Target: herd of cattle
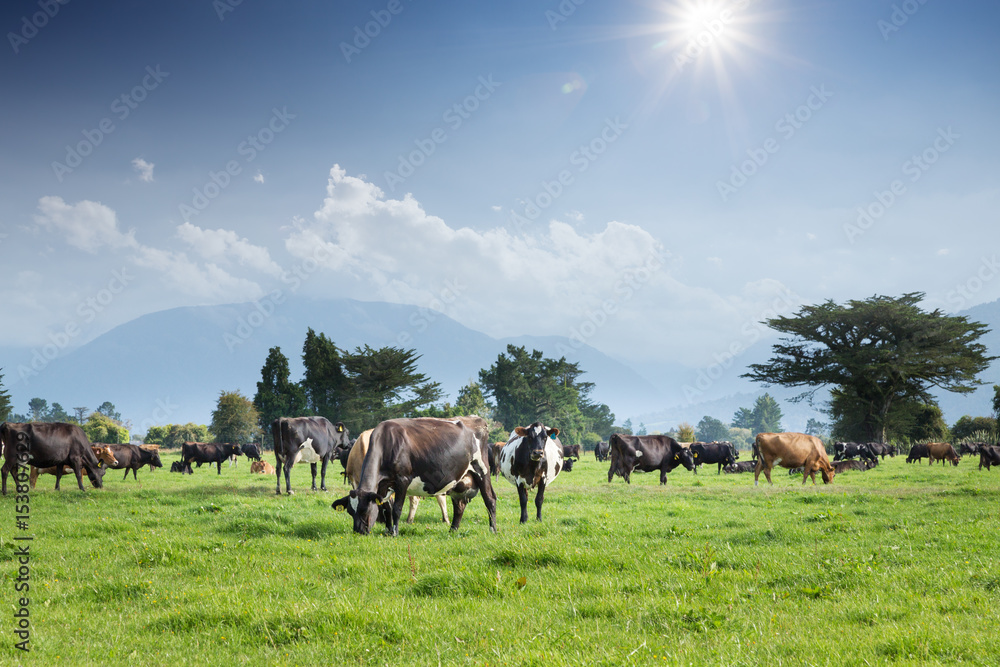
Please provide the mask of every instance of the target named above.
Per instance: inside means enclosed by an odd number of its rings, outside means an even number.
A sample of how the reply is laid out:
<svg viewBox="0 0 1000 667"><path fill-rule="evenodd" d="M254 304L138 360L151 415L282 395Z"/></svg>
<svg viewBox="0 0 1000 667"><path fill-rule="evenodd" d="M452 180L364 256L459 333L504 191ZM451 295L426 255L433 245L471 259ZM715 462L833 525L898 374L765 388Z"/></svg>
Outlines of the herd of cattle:
<svg viewBox="0 0 1000 667"><path fill-rule="evenodd" d="M488 422L477 416L447 419L427 418L393 419L381 423L352 440L346 425L319 417L278 418L271 425L275 456L275 467L262 460L258 446L215 443L183 443L180 459L172 464L171 472L193 474L192 465L215 464L219 475L224 460L232 464L242 455L253 461L250 471L276 475L276 494L280 495L283 472L286 494L292 494L290 471L295 462L309 463L315 492L317 471L324 491L328 463L337 458L352 491L331 506L352 516L354 531L366 535L375 523L382 522L391 536L397 534L404 501L410 497L409 523L413 521L420 497L435 496L444 522L449 521L445 497L452 498L451 530L457 530L468 502L480 494L486 507L491 530L496 532L496 496L491 478L502 476L518 490L521 524L528 521L528 492L535 491L536 519L541 520L545 489L581 455L579 445L564 446L558 438L559 430L537 423L514 429L506 442L488 443ZM869 470L887 456L896 456L896 448L879 443L835 443L833 463L818 437L797 433L758 433L752 448L752 461L737 462L739 451L729 442L683 444L666 435L639 436L616 433L594 449L597 461L610 460L608 481L619 475L629 484L632 472L659 472L659 484L666 484L668 473L680 466L696 473L699 466L718 464L717 474L753 472L755 487L762 471L770 484L772 469L777 465L803 475L803 484L819 472L825 484L833 481L835 475L848 470ZM83 473L99 489L106 469L123 469L135 479L141 466L162 467L157 445L91 445L80 426L62 423L7 423L0 424L0 445L3 449L2 490L6 496L8 473L14 475L18 493L24 493L17 470L29 465L31 489L39 473L55 474L57 490L62 475L74 473L81 491ZM980 469L1000 464L1000 446L962 444L958 453L948 442L913 445L906 461L948 461L957 466L962 454L980 455Z"/></svg>

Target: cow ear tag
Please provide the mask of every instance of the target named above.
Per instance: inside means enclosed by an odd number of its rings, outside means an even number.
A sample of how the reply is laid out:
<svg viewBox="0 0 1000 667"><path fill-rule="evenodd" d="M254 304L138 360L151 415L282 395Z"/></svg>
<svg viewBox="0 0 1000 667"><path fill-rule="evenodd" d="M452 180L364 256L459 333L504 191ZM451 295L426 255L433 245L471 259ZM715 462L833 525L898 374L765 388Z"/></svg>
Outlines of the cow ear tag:
<svg viewBox="0 0 1000 667"><path fill-rule="evenodd" d="M335 506L335 511L345 511L345 507L343 506Z"/></svg>

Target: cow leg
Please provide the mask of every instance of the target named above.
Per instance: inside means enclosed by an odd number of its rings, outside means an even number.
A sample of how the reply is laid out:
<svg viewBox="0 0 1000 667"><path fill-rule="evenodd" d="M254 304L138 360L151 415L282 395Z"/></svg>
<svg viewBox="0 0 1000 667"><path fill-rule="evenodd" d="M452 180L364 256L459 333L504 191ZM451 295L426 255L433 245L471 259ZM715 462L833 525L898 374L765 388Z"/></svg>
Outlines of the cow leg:
<svg viewBox="0 0 1000 667"><path fill-rule="evenodd" d="M56 479L55 490L60 490L60 480L63 473L63 466L59 465L61 466L57 466L57 470L55 472ZM82 486L82 479L81 484Z"/></svg>
<svg viewBox="0 0 1000 667"><path fill-rule="evenodd" d="M536 520L541 521L542 517L542 506L544 498L545 482L543 481L539 483L535 498L536 512Z"/></svg>
<svg viewBox="0 0 1000 667"><path fill-rule="evenodd" d="M409 484L398 486L404 490L402 493L395 493L392 505L391 519L388 534L392 536L398 536L398 527L400 518L402 513L402 509L407 495L405 491Z"/></svg>
<svg viewBox="0 0 1000 667"><path fill-rule="evenodd" d="M667 473L666 468L660 468L660 485L665 485L667 482ZM695 466L694 470L696 475L698 467Z"/></svg>
<svg viewBox="0 0 1000 667"><path fill-rule="evenodd" d="M452 497L453 505L453 517L450 531L457 531L461 522L465 509L467 505L467 501L463 495L457 495Z"/></svg>
<svg viewBox="0 0 1000 667"><path fill-rule="evenodd" d="M295 493L291 490L290 483L290 475L291 463L290 461L286 461L284 470L284 474L286 491L287 495L292 495ZM279 488L280 486L280 477L279 479Z"/></svg>
<svg viewBox="0 0 1000 667"><path fill-rule="evenodd" d="M311 490L316 492L317 488L316 483L317 470L317 466L315 463L311 463L310 466L312 479L312 483Z"/></svg>
<svg viewBox="0 0 1000 667"><path fill-rule="evenodd" d="M125 473L123 479L123 481L127 480L127 476L130 470L130 468L125 468Z"/></svg>
<svg viewBox="0 0 1000 667"><path fill-rule="evenodd" d="M416 511L420 501L419 497L410 494L409 499L410 509L405 523L413 524L414 522Z"/></svg>
<svg viewBox="0 0 1000 667"><path fill-rule="evenodd" d="M436 497L442 517L442 522L448 523L448 516L447 511L446 496L442 495L435 496Z"/></svg>
<svg viewBox="0 0 1000 667"><path fill-rule="evenodd" d="M611 483L614 475L614 471L612 466L612 468L609 468L608 475L608 482Z"/></svg>
<svg viewBox="0 0 1000 667"><path fill-rule="evenodd" d="M38 476L39 476L39 471L37 467L31 466L29 475L29 479L30 489L35 489ZM4 476L6 479L7 470L8 469L4 468Z"/></svg>
<svg viewBox="0 0 1000 667"><path fill-rule="evenodd" d="M85 488L82 482L82 472L81 467L79 462L74 462L73 471L75 474L78 482L78 486L81 491L85 491Z"/></svg>
<svg viewBox="0 0 1000 667"><path fill-rule="evenodd" d="M276 482L276 494L280 496L281 494L281 485L282 467L282 463L280 459L276 457L276 464L275 469L277 481Z"/></svg>
<svg viewBox="0 0 1000 667"><path fill-rule="evenodd" d="M520 521L521 524L526 523L528 519L527 510L527 490L524 484L519 484L517 486L520 505L521 512Z"/></svg>
<svg viewBox="0 0 1000 667"><path fill-rule="evenodd" d="M472 463L472 469L471 474L482 494L489 518L491 532L496 533L496 495L488 469L484 468L481 461L474 460ZM440 504L443 520L447 523L447 515L442 497Z"/></svg>
<svg viewBox="0 0 1000 667"><path fill-rule="evenodd" d="M327 491L325 484L325 477L329 460L329 458L322 459L321 472L321 482L320 489L323 491Z"/></svg>

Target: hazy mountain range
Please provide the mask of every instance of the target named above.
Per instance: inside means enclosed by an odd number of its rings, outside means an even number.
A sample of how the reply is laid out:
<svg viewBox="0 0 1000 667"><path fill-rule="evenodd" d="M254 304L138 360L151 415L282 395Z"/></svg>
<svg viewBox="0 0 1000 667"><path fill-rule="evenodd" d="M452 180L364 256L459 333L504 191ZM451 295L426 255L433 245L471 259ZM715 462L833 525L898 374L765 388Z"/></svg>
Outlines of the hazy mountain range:
<svg viewBox="0 0 1000 667"><path fill-rule="evenodd" d="M465 327L440 313L412 306L342 299L318 301L293 298L276 304L271 302L177 308L141 316L49 361L44 348L8 348L0 350L5 386L11 394L15 412L25 413L29 398L38 397L61 404L69 413L77 406L95 407L110 400L139 434L152 424L195 422L208 423L220 391L238 389L252 398L269 348L279 346L290 361L292 380L302 378L301 348L308 326L327 335L341 348L393 345L415 349L422 355L417 367L439 383L450 397L497 359L508 343L538 349L552 357L565 356L587 372L583 379L596 383L592 398L609 405L621 424L627 417L651 430L665 430L684 420L694 424L706 414L728 421L738 407L748 407L766 390L782 402L785 429L800 430L810 417L825 418L811 405L786 401L799 392L779 388L763 388L738 377L748 364L768 358L771 341L761 340L734 360L700 370L677 364L652 364L636 369L597 350L557 336L496 339ZM984 415L990 411L993 384L1000 383L1000 363L982 377L988 384L969 397L945 393L938 397L950 424L963 414ZM992 327L985 340L990 352L1000 353L1000 301L975 307L962 313Z"/></svg>

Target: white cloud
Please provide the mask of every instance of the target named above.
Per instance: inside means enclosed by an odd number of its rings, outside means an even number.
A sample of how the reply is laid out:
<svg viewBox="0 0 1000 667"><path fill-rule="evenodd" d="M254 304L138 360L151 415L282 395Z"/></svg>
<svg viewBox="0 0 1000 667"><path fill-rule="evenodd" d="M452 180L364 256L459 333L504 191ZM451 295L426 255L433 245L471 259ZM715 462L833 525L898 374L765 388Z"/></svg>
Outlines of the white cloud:
<svg viewBox="0 0 1000 667"><path fill-rule="evenodd" d="M153 172L155 164L148 162L141 158L136 158L132 160L132 165L134 169L138 174L141 181L146 182L153 182Z"/></svg>
<svg viewBox="0 0 1000 667"><path fill-rule="evenodd" d="M946 248L943 248L938 250L936 254L939 256L945 256L949 254L950 254L950 250Z"/></svg>
<svg viewBox="0 0 1000 667"><path fill-rule="evenodd" d="M267 249L250 243L246 238L240 238L235 231L221 229L206 230L186 222L177 228L177 236L204 259L219 263L235 262L240 265L274 276L279 276L284 272L271 258Z"/></svg>
<svg viewBox="0 0 1000 667"><path fill-rule="evenodd" d="M749 285L735 294L723 296L699 285L695 274L690 286L671 273L669 255L658 240L639 226L612 221L596 233L580 233L568 224L553 220L517 236L500 227L483 231L453 226L426 212L409 193L401 199L388 199L379 187L336 166L331 169L325 202L312 221L299 221L284 245L290 254L303 259L311 257L342 277L335 281L339 295L437 307L466 325L493 335L571 335L574 331L593 330L584 336L589 344L622 357L654 355L658 358L678 358L688 344L701 351L700 357L710 358L710 350L727 350L743 324L755 320L775 297L780 284ZM324 289L331 281L316 280L314 289ZM698 364L700 355L684 353L687 360Z"/></svg>
<svg viewBox="0 0 1000 667"><path fill-rule="evenodd" d="M202 266L192 260L184 253L142 246L132 260L136 265L160 273L169 287L180 291L205 303L220 303L245 301L258 298L264 294L264 290L256 283L247 279L235 277L217 265L210 262Z"/></svg>
<svg viewBox="0 0 1000 667"><path fill-rule="evenodd" d="M261 171L258 170L256 174L253 178L254 181L258 183L262 184L266 181Z"/></svg>
<svg viewBox="0 0 1000 667"><path fill-rule="evenodd" d="M133 230L124 233L119 230L116 213L111 209L101 203L85 200L70 206L59 196L46 196L39 200L38 208L40 213L33 218L38 225L48 231L56 231L64 234L68 243L89 253L94 253L103 246L109 246L113 248L137 247Z"/></svg>

